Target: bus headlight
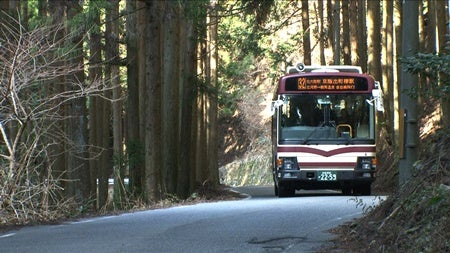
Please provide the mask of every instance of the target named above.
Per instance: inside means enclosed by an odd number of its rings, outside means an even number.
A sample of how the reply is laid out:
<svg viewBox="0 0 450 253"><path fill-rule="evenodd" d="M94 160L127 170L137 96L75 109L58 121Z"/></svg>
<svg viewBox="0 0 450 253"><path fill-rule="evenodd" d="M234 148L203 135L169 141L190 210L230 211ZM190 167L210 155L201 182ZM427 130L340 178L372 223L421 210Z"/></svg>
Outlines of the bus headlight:
<svg viewBox="0 0 450 253"><path fill-rule="evenodd" d="M360 169L364 170L368 170L375 169L376 163L376 159L372 157L359 157L358 160L358 162Z"/></svg>
<svg viewBox="0 0 450 253"><path fill-rule="evenodd" d="M280 170L298 170L298 165L297 158L295 157L281 157L277 159L277 168Z"/></svg>
<svg viewBox="0 0 450 253"><path fill-rule="evenodd" d="M363 170L367 170L371 169L371 164L369 163L363 163L361 166Z"/></svg>
<svg viewBox="0 0 450 253"><path fill-rule="evenodd" d="M283 169L284 168L286 170L291 170L293 169L293 165L292 161L288 160L287 159L284 163Z"/></svg>

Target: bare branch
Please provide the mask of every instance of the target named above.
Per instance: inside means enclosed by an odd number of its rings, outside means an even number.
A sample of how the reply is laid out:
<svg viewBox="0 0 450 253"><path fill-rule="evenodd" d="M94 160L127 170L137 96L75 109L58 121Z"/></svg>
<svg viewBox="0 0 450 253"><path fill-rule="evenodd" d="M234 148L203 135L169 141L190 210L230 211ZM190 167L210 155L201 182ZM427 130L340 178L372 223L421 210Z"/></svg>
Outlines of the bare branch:
<svg viewBox="0 0 450 253"><path fill-rule="evenodd" d="M106 98L105 94L116 87L106 87L101 79L88 82L75 78L79 72L85 72L85 66L76 63L76 59L80 56L77 45L80 41L73 43L72 34L60 35L64 25L39 27L28 31L16 20L6 17L0 25L0 83L0 135L7 148L0 149L0 210L13 214L15 219L25 220L42 215L52 215L51 210L54 202L54 208L60 208L63 203L58 193L62 190L60 183L64 172L55 173L54 165L56 158L62 154L57 152L75 152L76 148L71 148L72 143L62 128L63 122L73 116L67 114L61 109L75 100L92 96L97 96ZM67 143L68 147L65 151L54 148L62 142Z"/></svg>

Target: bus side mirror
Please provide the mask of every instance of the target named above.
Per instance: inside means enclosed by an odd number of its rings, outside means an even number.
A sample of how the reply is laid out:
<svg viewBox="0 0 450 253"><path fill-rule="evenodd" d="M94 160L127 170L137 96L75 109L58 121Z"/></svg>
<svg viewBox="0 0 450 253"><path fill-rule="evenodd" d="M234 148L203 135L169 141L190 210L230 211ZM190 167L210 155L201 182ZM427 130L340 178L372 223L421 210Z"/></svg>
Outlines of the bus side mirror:
<svg viewBox="0 0 450 253"><path fill-rule="evenodd" d="M375 102L375 107L377 111L384 112L384 109L382 97L382 93L381 89L373 89L372 92L373 100L369 102L371 102L372 103L368 103L372 105L373 102Z"/></svg>
<svg viewBox="0 0 450 253"><path fill-rule="evenodd" d="M276 109L277 109L284 103L283 100L277 99L279 100L272 101L271 104L271 111L272 117L275 113Z"/></svg>

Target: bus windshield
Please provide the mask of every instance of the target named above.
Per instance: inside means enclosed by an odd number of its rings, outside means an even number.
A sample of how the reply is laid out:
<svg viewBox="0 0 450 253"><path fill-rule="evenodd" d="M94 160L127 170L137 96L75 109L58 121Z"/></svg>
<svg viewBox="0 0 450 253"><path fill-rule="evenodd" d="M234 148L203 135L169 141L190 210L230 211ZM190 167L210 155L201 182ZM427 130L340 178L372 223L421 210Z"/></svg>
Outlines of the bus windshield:
<svg viewBox="0 0 450 253"><path fill-rule="evenodd" d="M352 94L308 94L280 95L279 98L282 102L278 109L279 141L289 143L291 142L303 144L330 144L343 143L347 144L356 143L373 143L375 135L375 121L374 108L368 102L371 98L371 94Z"/></svg>

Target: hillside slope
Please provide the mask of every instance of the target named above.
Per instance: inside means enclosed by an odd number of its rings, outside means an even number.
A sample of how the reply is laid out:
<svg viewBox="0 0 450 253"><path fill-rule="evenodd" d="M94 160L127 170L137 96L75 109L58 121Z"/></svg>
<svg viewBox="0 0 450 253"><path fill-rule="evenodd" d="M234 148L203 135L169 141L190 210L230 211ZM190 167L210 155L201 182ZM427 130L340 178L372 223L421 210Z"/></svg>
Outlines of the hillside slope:
<svg viewBox="0 0 450 253"><path fill-rule="evenodd" d="M336 235L334 249L326 249L325 252L333 251L340 252L450 252L450 134L450 129L436 129L436 125L431 116L426 116L421 123L421 139L420 158L414 165L412 178L377 208L367 207L368 213L364 217L332 230ZM397 169L392 169L392 165L384 175L384 179L396 178ZM389 187L389 182L384 186ZM429 115L434 115L430 111Z"/></svg>

